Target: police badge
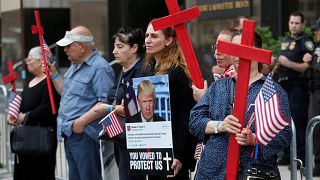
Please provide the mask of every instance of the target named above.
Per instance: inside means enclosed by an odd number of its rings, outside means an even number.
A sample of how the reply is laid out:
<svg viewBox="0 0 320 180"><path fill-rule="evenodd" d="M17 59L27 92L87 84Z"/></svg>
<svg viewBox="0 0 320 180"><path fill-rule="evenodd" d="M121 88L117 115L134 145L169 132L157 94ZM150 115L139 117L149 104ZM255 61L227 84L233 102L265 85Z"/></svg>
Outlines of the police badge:
<svg viewBox="0 0 320 180"><path fill-rule="evenodd" d="M309 51L313 51L314 49L314 43L311 41L307 41L305 42L305 46Z"/></svg>
<svg viewBox="0 0 320 180"><path fill-rule="evenodd" d="M320 63L320 47L317 47L315 50L314 55L315 55L317 59L316 61L319 65Z"/></svg>
<svg viewBox="0 0 320 180"><path fill-rule="evenodd" d="M281 50L287 50L287 49L289 45L289 43L281 43Z"/></svg>
<svg viewBox="0 0 320 180"><path fill-rule="evenodd" d="M294 50L296 45L296 42L294 41L290 43L289 48L290 50Z"/></svg>

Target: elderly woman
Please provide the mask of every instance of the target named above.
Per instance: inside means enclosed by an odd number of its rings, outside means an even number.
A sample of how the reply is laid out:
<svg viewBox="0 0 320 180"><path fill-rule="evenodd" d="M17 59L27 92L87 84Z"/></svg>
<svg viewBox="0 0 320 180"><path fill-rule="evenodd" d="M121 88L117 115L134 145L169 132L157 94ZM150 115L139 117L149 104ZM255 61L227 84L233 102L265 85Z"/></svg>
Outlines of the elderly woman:
<svg viewBox="0 0 320 180"><path fill-rule="evenodd" d="M24 123L29 126L44 126L52 128L55 134L57 129L56 118L57 116L52 114L51 109L47 85L46 77L43 71L41 47L33 47L29 52L28 58L25 60L28 71L35 77L25 86L21 95L22 99L20 108L20 112L18 118L16 119L9 115L7 119L8 123L12 125L18 125ZM16 154L15 158L14 171L14 179L17 180L43 179L50 180L55 180L56 149L57 145L57 141L55 138L54 147L55 145L54 151L50 155L38 156L29 156L20 154ZM55 105L58 106L59 104L60 97L56 91L54 90Z"/></svg>
<svg viewBox="0 0 320 180"><path fill-rule="evenodd" d="M200 180L215 179L220 180L225 179L228 147L230 134L235 134L237 143L241 146L239 165L239 179L244 179L245 171L250 170L257 170L259 177L263 176L264 179L280 179L280 174L277 165L278 153L290 144L291 140L291 125L287 126L281 131L264 147L258 148L257 153L257 158L251 158L250 155L255 146L256 132L255 123L250 124L249 119L253 112L251 111L246 112L244 126L249 128L243 128L235 116L231 115L232 111L232 95L233 89L231 85L236 80L233 78L225 78L213 83L208 89L196 106L192 109L189 123L190 131L193 135L197 136L200 141L205 143L205 147L202 153L198 166L197 173L195 179ZM255 100L267 77L258 71L258 62L253 61L251 64L247 105L246 109L248 109L249 105L254 104ZM288 103L288 98L285 92L278 84L274 83L279 97L279 107L285 119L290 120L291 118ZM261 48L261 39L256 33L254 41L255 47ZM240 43L240 38L236 37L237 41L233 40L234 43ZM235 69L239 66L235 57ZM248 141L246 137L250 137ZM259 172L265 173L263 175Z"/></svg>
<svg viewBox="0 0 320 180"><path fill-rule="evenodd" d="M215 59L216 59L217 65L211 68L218 70L217 71L223 70L224 71L220 74L216 73L212 73L215 79L216 80L227 77L232 77L235 75L233 63L230 55L224 54L217 51L216 45L213 45L212 50L213 50ZM216 41L221 40L222 40L230 42L232 39L236 31L233 29L224 29L219 32L219 34ZM207 82L205 79L204 84L204 88L202 89L197 88L195 85L192 85L194 99L198 102L206 91L207 89Z"/></svg>

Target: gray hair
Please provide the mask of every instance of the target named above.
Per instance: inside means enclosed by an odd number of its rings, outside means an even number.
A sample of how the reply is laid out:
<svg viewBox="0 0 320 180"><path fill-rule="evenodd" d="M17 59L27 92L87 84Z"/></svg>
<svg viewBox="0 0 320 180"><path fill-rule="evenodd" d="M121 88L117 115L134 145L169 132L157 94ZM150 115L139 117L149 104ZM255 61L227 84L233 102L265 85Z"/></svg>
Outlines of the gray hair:
<svg viewBox="0 0 320 180"><path fill-rule="evenodd" d="M30 49L29 53L29 57L30 55L32 59L38 60L42 60L42 51L40 46L36 46L38 47L32 47L34 48Z"/></svg>
<svg viewBox="0 0 320 180"><path fill-rule="evenodd" d="M95 43L92 39L92 41L86 42L85 43L89 48L94 49L95 49Z"/></svg>

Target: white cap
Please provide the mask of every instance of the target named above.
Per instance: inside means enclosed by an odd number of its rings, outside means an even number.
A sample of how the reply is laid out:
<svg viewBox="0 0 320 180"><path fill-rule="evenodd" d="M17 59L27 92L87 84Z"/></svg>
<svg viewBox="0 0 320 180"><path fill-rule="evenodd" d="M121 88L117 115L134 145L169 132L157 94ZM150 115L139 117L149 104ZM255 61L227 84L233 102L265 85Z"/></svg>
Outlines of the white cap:
<svg viewBox="0 0 320 180"><path fill-rule="evenodd" d="M93 37L92 35L88 36L76 34L71 33L73 32L67 31L66 32L66 33L64 37L65 38L63 38L57 42L56 43L57 45L62 46L67 46L76 41L77 42L89 42L93 41Z"/></svg>

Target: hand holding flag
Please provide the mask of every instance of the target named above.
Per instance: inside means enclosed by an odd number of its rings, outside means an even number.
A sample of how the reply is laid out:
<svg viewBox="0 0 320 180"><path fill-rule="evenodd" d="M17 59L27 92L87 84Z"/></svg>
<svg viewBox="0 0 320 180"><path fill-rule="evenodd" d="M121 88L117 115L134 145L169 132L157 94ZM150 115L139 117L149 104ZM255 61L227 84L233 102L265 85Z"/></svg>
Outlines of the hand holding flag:
<svg viewBox="0 0 320 180"><path fill-rule="evenodd" d="M45 53L47 61L51 62L50 63L50 64L54 63L55 59L55 58L52 53L49 46L47 44L43 36L42 35L43 42L43 46Z"/></svg>
<svg viewBox="0 0 320 180"><path fill-rule="evenodd" d="M8 114L14 118L17 119L20 111L20 107L22 99L20 95L19 96L16 92L12 91L9 91L8 102Z"/></svg>
<svg viewBox="0 0 320 180"><path fill-rule="evenodd" d="M112 138L123 132L123 129L118 118L117 117L116 113L116 109L112 111L99 122L100 125L101 123L105 131L108 134L109 138Z"/></svg>

